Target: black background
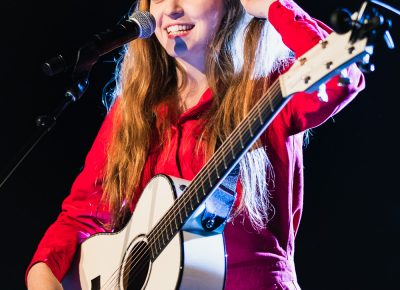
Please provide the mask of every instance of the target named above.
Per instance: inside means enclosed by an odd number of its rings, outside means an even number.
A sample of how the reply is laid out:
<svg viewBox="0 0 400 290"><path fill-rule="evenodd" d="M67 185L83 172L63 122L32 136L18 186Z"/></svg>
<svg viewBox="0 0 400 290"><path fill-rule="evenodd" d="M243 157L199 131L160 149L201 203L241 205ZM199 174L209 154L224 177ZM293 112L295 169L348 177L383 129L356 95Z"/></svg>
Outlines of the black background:
<svg viewBox="0 0 400 290"><path fill-rule="evenodd" d="M354 101L339 114L315 130L309 146L305 150L305 190L304 213L296 244L296 265L300 285L305 289L399 289L400 228L399 181L398 111L400 95L397 88L400 81L398 70L400 62L399 49L392 51L385 48L383 41L377 44L373 60L376 66L375 73L366 75L367 87ZM79 47L94 33L113 27L130 8L131 3L127 1L114 2L99 0L71 1L53 1L46 5L43 1L3 1L1 23L1 87L0 96L1 108L0 121L1 127L0 170L6 170L20 150L34 134L36 117L50 112L62 99L68 80L66 75L49 78L40 71L42 62L60 52ZM72 182L78 173L105 114L101 99L102 89L112 76L114 68L113 60L119 52L113 52L101 58L92 71L89 88L81 100L68 108L50 133L41 141L0 190L2 202L2 282L1 289L24 289L24 272L43 233L59 212L61 202L68 193ZM299 0L299 4L313 16L329 23L330 12L339 7L345 7L353 11L358 9L362 2ZM393 22L392 37L400 47L400 20L394 14L388 13ZM399 8L399 1L389 0L385 2Z"/></svg>

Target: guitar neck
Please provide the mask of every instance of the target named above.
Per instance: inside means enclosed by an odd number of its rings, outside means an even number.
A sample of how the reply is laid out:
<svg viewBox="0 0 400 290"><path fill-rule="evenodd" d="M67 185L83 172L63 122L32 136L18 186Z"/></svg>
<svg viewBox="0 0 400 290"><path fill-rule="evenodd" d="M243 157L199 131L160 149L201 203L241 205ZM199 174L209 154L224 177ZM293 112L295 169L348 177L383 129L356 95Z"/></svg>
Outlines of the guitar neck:
<svg viewBox="0 0 400 290"><path fill-rule="evenodd" d="M256 141L279 112L289 100L291 97L283 97L280 88L280 81L278 78L271 86L267 92L255 105L248 114L217 150L212 157L196 176L191 183L164 216L156 225L148 235L148 240L152 254L153 262L166 246L179 231L188 219L199 206L220 184L238 163L241 158Z"/></svg>

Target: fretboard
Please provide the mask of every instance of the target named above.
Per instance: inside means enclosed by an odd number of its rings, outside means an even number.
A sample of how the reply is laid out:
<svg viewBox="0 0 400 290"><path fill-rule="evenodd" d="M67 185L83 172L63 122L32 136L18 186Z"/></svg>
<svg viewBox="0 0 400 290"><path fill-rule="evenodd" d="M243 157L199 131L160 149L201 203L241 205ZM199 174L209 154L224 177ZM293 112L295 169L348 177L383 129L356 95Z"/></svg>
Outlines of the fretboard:
<svg viewBox="0 0 400 290"><path fill-rule="evenodd" d="M148 240L151 251L151 257L153 262L183 226L188 219L199 206L219 185L223 180L238 163L242 157L262 134L278 113L288 101L291 97L283 97L281 92L279 80L278 78L271 86L267 93L257 102L246 117L221 145L204 167L199 172L184 192L175 202L172 207L168 210L164 216L154 227L148 235Z"/></svg>

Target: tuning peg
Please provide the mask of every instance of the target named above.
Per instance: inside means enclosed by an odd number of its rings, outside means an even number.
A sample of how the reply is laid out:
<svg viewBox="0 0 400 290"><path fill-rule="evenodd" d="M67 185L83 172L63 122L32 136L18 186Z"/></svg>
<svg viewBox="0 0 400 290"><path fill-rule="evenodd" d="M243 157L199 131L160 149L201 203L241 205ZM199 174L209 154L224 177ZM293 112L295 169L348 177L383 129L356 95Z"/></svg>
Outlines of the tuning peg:
<svg viewBox="0 0 400 290"><path fill-rule="evenodd" d="M347 32L352 28L353 24L350 11L342 8L343 9L336 9L332 14L330 20L334 30L339 34L343 34Z"/></svg>
<svg viewBox="0 0 400 290"><path fill-rule="evenodd" d="M340 76L338 80L338 86L342 87L346 87L351 84L351 80L348 74L347 70L343 70L340 72Z"/></svg>
<svg viewBox="0 0 400 290"><path fill-rule="evenodd" d="M359 68L360 68L362 72L366 73L370 73L374 71L375 71L375 65L371 63L361 63L359 64Z"/></svg>
<svg viewBox="0 0 400 290"><path fill-rule="evenodd" d="M341 87L346 87L351 84L351 81L349 77L340 77L338 80L338 86Z"/></svg>
<svg viewBox="0 0 400 290"><path fill-rule="evenodd" d="M318 95L318 97L321 102L328 102L328 95L326 91L326 86L325 84L321 84L318 89L317 97Z"/></svg>
<svg viewBox="0 0 400 290"><path fill-rule="evenodd" d="M368 54L364 56L361 62L358 63L358 67L360 68L362 72L366 73L370 73L374 71L375 71L375 66L370 60L370 55Z"/></svg>

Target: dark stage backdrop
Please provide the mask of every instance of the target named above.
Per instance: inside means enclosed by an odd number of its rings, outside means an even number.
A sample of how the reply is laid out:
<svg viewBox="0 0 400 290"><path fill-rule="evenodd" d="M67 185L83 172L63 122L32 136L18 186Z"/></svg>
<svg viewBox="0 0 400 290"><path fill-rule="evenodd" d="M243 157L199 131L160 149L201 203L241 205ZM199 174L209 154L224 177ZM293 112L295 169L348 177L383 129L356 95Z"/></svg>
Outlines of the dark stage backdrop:
<svg viewBox="0 0 400 290"><path fill-rule="evenodd" d="M300 284L305 290L342 289L398 289L400 272L399 259L400 232L399 149L398 136L400 95L397 87L400 82L398 68L400 63L399 48L394 51L387 50L381 41L377 47L375 56L376 72L367 76L367 87L355 100L338 115L313 131L310 144L305 150L305 195L303 220L297 237L296 250L296 264ZM127 1L50 1L49 5L42 1L2 1L0 58L1 62L1 136L0 164L3 171L33 135L36 116L48 113L61 101L68 80L66 76L49 78L40 71L42 62L60 52L79 47L94 33L110 28L129 10L131 3ZM112 76L114 68L113 60L119 53L115 52L101 58L94 68L90 78L90 87L81 100L68 108L52 131L37 146L0 190L2 202L2 289L24 289L24 272L44 231L55 219L74 179L78 173L105 114L101 99L102 89ZM334 8L346 7L353 11L359 8L361 1L328 1L306 0L298 2L311 14L327 23ZM400 48L400 20L389 13L393 21L393 37ZM398 0L387 0L386 3L399 7Z"/></svg>

